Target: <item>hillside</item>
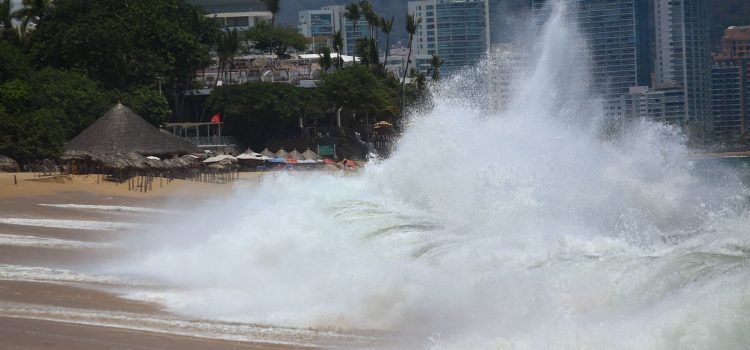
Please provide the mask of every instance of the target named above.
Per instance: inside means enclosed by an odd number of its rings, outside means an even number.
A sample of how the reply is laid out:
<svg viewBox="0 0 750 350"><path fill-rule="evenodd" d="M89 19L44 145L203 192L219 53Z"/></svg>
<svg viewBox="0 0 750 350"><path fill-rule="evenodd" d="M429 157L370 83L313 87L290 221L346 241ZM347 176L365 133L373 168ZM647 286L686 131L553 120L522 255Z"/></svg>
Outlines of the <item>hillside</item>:
<svg viewBox="0 0 750 350"><path fill-rule="evenodd" d="M490 0L490 16L492 23L492 42L499 42L507 41L511 32L528 21L528 0ZM750 25L750 0L710 0L712 10L711 14L712 22L712 42L717 46L725 28L732 25ZM282 0L282 6L279 21L285 24L297 26L298 11L310 9L317 9L323 6L334 4L346 4L352 2L348 0ZM371 0L378 13L387 17L394 16L396 20L394 26L393 42L406 39L404 28L404 17L407 11L407 0Z"/></svg>

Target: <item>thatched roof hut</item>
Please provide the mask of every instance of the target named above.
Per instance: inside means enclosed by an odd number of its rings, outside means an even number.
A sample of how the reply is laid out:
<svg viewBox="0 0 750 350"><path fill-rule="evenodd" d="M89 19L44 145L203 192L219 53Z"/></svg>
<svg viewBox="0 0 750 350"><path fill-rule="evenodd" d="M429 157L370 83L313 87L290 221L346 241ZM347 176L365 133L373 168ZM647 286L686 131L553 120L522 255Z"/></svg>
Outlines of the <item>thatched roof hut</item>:
<svg viewBox="0 0 750 350"><path fill-rule="evenodd" d="M65 147L65 156L73 156L77 154L88 153L94 155L104 155L136 153L142 155L167 156L176 156L200 151L196 146L176 136L162 132L124 105L119 103L110 110L72 140Z"/></svg>
<svg viewBox="0 0 750 350"><path fill-rule="evenodd" d="M19 171L19 167L16 161L9 157L2 155L0 155L0 171L9 172L15 172Z"/></svg>
<svg viewBox="0 0 750 350"><path fill-rule="evenodd" d="M127 107L119 103L111 109L67 144L62 158L66 160L78 160L84 165L104 166L113 169L123 169L134 168L138 169L153 168L166 169L190 166L192 159L182 159L176 157L187 154L200 151L197 147L185 140L171 134L162 132ZM157 156L164 160L150 159L145 156Z"/></svg>

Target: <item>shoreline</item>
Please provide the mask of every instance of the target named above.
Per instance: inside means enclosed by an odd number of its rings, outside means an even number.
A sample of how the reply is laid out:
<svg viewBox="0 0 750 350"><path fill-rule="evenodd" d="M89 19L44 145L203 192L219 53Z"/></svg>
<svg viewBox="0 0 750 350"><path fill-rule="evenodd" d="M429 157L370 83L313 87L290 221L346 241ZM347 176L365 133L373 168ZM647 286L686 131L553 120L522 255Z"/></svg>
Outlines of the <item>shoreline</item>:
<svg viewBox="0 0 750 350"><path fill-rule="evenodd" d="M128 190L127 184L96 183L96 176L74 176L64 181L35 181L34 173L0 173L0 293L0 336L3 349L37 349L41 348L76 349L126 348L155 349L211 348L216 349L303 349L327 347L341 341L350 348L364 341L358 335L342 333L329 337L324 331L302 330L272 326L237 324L235 330L225 334L226 324L186 319L165 310L163 305L123 298L130 286L106 281L98 282L96 275L86 274L100 263L127 252L117 245L119 238L142 234L137 230L111 229L107 227L61 227L71 223L147 223L165 215L181 215L181 210L201 205L203 199L215 199L231 193L235 187L231 184L205 183L179 180L145 193ZM259 182L264 173L241 173L240 180ZM195 328L181 329L183 323L195 324ZM19 185L13 183L14 174Z"/></svg>

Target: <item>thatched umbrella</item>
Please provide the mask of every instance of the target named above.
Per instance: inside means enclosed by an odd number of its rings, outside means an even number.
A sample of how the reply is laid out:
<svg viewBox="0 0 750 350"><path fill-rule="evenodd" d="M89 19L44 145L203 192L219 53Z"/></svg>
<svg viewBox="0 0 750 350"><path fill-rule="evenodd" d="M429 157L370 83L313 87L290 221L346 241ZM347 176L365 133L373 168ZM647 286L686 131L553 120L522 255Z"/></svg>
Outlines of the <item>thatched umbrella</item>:
<svg viewBox="0 0 750 350"><path fill-rule="evenodd" d="M277 156L267 148L265 148L260 154L264 156L266 156L270 158L274 158Z"/></svg>
<svg viewBox="0 0 750 350"><path fill-rule="evenodd" d="M0 155L0 171L11 172L16 172L20 169L16 161L9 157L2 155Z"/></svg>
<svg viewBox="0 0 750 350"><path fill-rule="evenodd" d="M292 150L294 151L289 152L287 156L288 158L296 160L302 160L303 158L301 153L296 150L296 148Z"/></svg>
<svg viewBox="0 0 750 350"><path fill-rule="evenodd" d="M81 151L88 152L92 154L123 154L136 153L141 155L168 156L180 155L200 151L196 146L181 138L167 133L163 133L127 107L119 103L110 110L72 140L65 147L66 153Z"/></svg>
<svg viewBox="0 0 750 350"><path fill-rule="evenodd" d="M289 155L282 147L280 150L276 152L275 156L278 158L284 158L284 159L288 158L288 154Z"/></svg>
<svg viewBox="0 0 750 350"><path fill-rule="evenodd" d="M320 158L320 156L316 153L312 151L308 148L305 152L302 153L302 157L307 160L319 160Z"/></svg>

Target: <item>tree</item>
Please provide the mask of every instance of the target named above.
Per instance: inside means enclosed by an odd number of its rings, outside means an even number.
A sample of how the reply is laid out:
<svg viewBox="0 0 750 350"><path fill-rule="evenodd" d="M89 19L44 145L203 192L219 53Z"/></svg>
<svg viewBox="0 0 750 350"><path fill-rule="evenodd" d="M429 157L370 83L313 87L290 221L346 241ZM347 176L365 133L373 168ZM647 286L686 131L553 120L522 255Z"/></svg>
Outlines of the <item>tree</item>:
<svg viewBox="0 0 750 350"><path fill-rule="evenodd" d="M142 86L132 89L128 92L115 92L108 108L117 101L121 102L154 126L159 127L165 122L171 113L168 101L154 86Z"/></svg>
<svg viewBox="0 0 750 350"><path fill-rule="evenodd" d="M335 34L333 40L332 47L333 45L333 50L337 53L337 57L334 63L337 69L341 69L343 66L343 60L341 57L343 50L344 43L342 34L340 29Z"/></svg>
<svg viewBox="0 0 750 350"><path fill-rule="evenodd" d="M42 108L25 113L23 115L7 112L0 108L0 153L8 156L18 161L22 164L39 159L54 158L59 155L65 140L61 128L53 114L47 109Z"/></svg>
<svg viewBox="0 0 750 350"><path fill-rule="evenodd" d="M272 13L271 26L275 26L275 22L276 16L280 10L280 0L262 0L267 6L269 11Z"/></svg>
<svg viewBox="0 0 750 350"><path fill-rule="evenodd" d="M28 64L26 57L22 53L19 48L18 48L7 41L0 40L0 82L16 79L22 79L29 76L32 71Z"/></svg>
<svg viewBox="0 0 750 350"><path fill-rule="evenodd" d="M236 29L222 32L220 36L218 37L217 50L216 50L218 58L219 72L218 74L220 78L222 72L228 67L230 68L229 78L229 82L231 85L231 68L233 67L235 58L240 52L242 44L242 41L239 37ZM216 82L218 85L218 77Z"/></svg>
<svg viewBox="0 0 750 350"><path fill-rule="evenodd" d="M430 63L432 67L432 80L437 82L440 78L440 74L439 69L441 67L444 62L443 58L442 60L438 55L433 54Z"/></svg>
<svg viewBox="0 0 750 350"><path fill-rule="evenodd" d="M286 137L298 134L297 120L301 118L316 117L324 113L326 100L317 89L309 89L296 87L288 84L266 83L246 83L237 85L223 86L213 90L206 103L212 112L223 112L227 130L233 131L241 143L253 147L262 147L267 139L273 137Z"/></svg>
<svg viewBox="0 0 750 350"><path fill-rule="evenodd" d="M409 35L408 46L408 53L402 80L402 95L405 87L406 76L409 69L410 59L412 51L413 39L418 27L421 22L422 18L417 18L413 15L406 15L406 30ZM405 107L405 97L404 95L402 103Z"/></svg>
<svg viewBox="0 0 750 350"><path fill-rule="evenodd" d="M324 72L328 72L333 64L333 63L331 55L331 48L327 46L322 46L320 49L320 54L319 52L320 60L320 65Z"/></svg>
<svg viewBox="0 0 750 350"><path fill-rule="evenodd" d="M360 112L369 118L369 113L386 113L395 109L398 93L383 77L377 75L370 69L362 65L353 65L321 77L320 87L321 93L328 98L329 107L336 109L344 107Z"/></svg>
<svg viewBox="0 0 750 350"><path fill-rule="evenodd" d="M353 30L352 38L356 38L356 34L358 33L357 28L357 24L361 17L360 9L357 3L352 3L345 6L345 17L352 22Z"/></svg>
<svg viewBox="0 0 750 350"><path fill-rule="evenodd" d="M17 44L19 40L17 32L13 26L13 19L12 4L11 0L0 0L0 26L2 26L2 31L0 31L0 40L6 40L12 43Z"/></svg>
<svg viewBox="0 0 750 350"><path fill-rule="evenodd" d="M290 48L301 51L305 49L307 45L305 37L293 28L285 26L272 26L266 22L260 22L247 32L247 39L251 41L254 48L261 51L271 54L275 54L280 58L287 58L292 57L287 53Z"/></svg>
<svg viewBox="0 0 750 350"><path fill-rule="evenodd" d="M209 47L215 43L218 32L215 22L207 18L201 10L180 0L144 1L100 0L59 0L44 12L35 29L27 35L30 57L35 65L82 71L91 78L101 83L103 88L127 91L132 88L155 85L161 78L164 82L164 90L175 97L178 115L181 107L179 99L185 91L194 87L194 72L209 64Z"/></svg>
<svg viewBox="0 0 750 350"><path fill-rule="evenodd" d="M30 85L34 87L34 93L29 100L27 109L46 108L55 118L61 127L66 140L71 139L86 128L104 113L117 100L117 96L111 92L106 92L101 89L98 84L81 73L64 71L50 68L46 68L33 74L29 81Z"/></svg>
<svg viewBox="0 0 750 350"><path fill-rule="evenodd" d="M386 34L386 44L385 57L383 63L383 72L385 69L390 50L390 36L393 27L394 17L391 17L389 21L384 18L379 19L381 23L380 27L384 34Z"/></svg>
<svg viewBox="0 0 750 350"><path fill-rule="evenodd" d="M357 53L360 57L361 60L360 63L368 67L372 65L379 65L379 55L376 41L372 38L362 38L357 43Z"/></svg>
<svg viewBox="0 0 750 350"><path fill-rule="evenodd" d="M21 21L20 31L24 34L28 32L28 25L32 23L36 24L39 20L50 7L51 0L22 0L23 8L15 13L16 17Z"/></svg>
<svg viewBox="0 0 750 350"><path fill-rule="evenodd" d="M360 13L365 19L368 23L368 31L370 37L375 37L374 30L378 28L380 23L379 18L375 12L373 6L371 2L367 0L360 0L359 3Z"/></svg>

